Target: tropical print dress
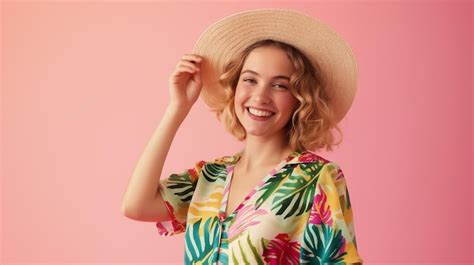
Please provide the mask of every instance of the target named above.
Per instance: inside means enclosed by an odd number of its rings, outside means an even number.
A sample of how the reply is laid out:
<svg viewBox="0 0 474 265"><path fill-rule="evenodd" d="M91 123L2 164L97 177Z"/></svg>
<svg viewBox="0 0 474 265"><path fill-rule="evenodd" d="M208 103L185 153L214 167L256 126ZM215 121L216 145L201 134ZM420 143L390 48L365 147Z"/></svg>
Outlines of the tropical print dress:
<svg viewBox="0 0 474 265"><path fill-rule="evenodd" d="M363 263L362 258L358 255L351 204L344 174L338 165L310 151L299 152L295 151L268 173L229 216L225 216L227 201L235 164L240 159L241 151L234 155L221 157L209 162L199 161L191 168L180 174L172 174L167 178L160 180L158 189L166 204L171 220L155 222L160 236L170 236L185 232L184 264L342 264Z"/></svg>

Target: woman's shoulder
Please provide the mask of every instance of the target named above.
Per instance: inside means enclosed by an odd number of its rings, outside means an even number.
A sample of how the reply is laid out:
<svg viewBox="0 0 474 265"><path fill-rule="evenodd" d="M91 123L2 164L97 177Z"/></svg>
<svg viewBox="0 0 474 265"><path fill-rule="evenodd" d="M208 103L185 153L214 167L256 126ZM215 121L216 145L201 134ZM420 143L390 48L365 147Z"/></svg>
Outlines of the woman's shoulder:
<svg viewBox="0 0 474 265"><path fill-rule="evenodd" d="M207 163L217 164L221 164L225 165L234 164L237 162L240 157L241 152L238 152L238 153L227 155L219 156L214 158L208 161L210 162Z"/></svg>
<svg viewBox="0 0 474 265"><path fill-rule="evenodd" d="M315 152L310 150L304 150L302 151L298 151L293 153L288 159L288 163L309 164L320 164L335 163L330 160Z"/></svg>
<svg viewBox="0 0 474 265"><path fill-rule="evenodd" d="M326 183L339 181L344 178L341 168L337 162L328 159L310 150L305 150L307 151L302 152L289 163L299 163L301 171L298 171L305 173L312 174L316 171L321 177L321 183ZM315 167L321 169L314 171Z"/></svg>

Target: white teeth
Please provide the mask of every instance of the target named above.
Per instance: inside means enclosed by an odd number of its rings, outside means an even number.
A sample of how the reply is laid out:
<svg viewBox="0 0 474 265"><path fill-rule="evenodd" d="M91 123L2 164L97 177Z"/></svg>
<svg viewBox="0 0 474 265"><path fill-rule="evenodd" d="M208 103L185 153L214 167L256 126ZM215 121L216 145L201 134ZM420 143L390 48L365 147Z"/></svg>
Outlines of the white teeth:
<svg viewBox="0 0 474 265"><path fill-rule="evenodd" d="M273 115L273 113L268 111L263 111L255 109L249 107L248 109L250 113L257 116L261 116L265 117Z"/></svg>

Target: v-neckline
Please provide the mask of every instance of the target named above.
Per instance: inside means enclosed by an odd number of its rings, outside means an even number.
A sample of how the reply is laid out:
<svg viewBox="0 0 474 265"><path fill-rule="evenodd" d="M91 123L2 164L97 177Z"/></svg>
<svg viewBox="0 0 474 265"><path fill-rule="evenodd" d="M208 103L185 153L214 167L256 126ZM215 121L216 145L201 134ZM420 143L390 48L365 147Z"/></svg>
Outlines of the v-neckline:
<svg viewBox="0 0 474 265"><path fill-rule="evenodd" d="M257 191L260 187L264 184L289 162L292 159L300 153L299 151L294 151L281 161L278 165L273 168L264 176L262 178L258 184L248 192L244 198L230 214L226 217L226 213L228 205L228 200L233 177L234 175L234 169L237 163L241 159L242 150L233 156L236 158L233 163L226 166L227 172L227 176L225 181L224 194L219 214L220 221L227 221L233 218L237 213L243 206Z"/></svg>

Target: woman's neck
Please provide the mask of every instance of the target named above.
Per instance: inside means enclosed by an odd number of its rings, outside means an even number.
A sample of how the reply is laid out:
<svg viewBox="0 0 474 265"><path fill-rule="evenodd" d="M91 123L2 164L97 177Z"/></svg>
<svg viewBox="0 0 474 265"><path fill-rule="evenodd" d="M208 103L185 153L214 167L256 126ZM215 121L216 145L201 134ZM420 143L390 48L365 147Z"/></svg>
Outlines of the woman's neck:
<svg viewBox="0 0 474 265"><path fill-rule="evenodd" d="M286 139L282 139L276 140L264 139L261 137L255 137L251 136L246 139L245 146L241 153L241 156L238 162L239 170L247 171L251 171L254 169L261 167L269 167L274 166L281 162L293 152Z"/></svg>

